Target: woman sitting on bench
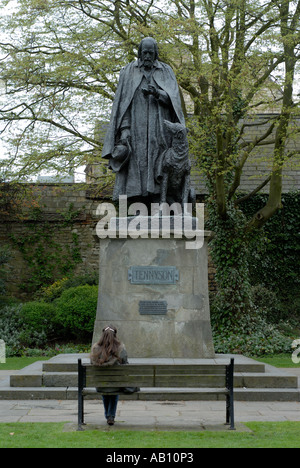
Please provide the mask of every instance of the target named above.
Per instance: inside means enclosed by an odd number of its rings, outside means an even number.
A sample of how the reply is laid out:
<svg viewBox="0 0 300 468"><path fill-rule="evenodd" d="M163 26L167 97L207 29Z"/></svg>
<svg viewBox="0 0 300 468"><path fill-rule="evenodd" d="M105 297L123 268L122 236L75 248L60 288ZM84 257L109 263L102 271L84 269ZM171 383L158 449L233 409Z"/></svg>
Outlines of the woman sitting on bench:
<svg viewBox="0 0 300 468"><path fill-rule="evenodd" d="M128 364L128 356L124 344L120 342L117 336L117 329L112 326L107 326L103 331L102 335L99 341L92 346L90 357L91 364L97 366L110 366L120 364ZM124 389L120 388L104 388L96 387L97 392L102 393L105 415L108 425L113 425L114 423L119 397L119 395L105 395L105 393L117 393L115 392L123 393Z"/></svg>

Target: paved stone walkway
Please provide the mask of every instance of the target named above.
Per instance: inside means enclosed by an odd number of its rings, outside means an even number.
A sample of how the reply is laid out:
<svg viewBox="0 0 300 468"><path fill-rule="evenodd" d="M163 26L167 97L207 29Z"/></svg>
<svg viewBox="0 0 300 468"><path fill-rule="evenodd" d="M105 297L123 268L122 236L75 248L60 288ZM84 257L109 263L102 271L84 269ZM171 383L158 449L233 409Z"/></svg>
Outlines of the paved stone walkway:
<svg viewBox="0 0 300 468"><path fill-rule="evenodd" d="M180 401L176 402L140 401L119 401L115 429L176 430L199 430L216 426L223 427L225 420L225 401ZM75 427L77 420L77 402L73 400L68 401L44 400L31 400L23 401L1 400L0 405L0 422L69 422ZM252 421L300 421L300 402L237 402L235 404L235 419L237 424ZM85 405L85 420L88 425L96 425L103 428L107 427L103 412L102 402L86 400Z"/></svg>

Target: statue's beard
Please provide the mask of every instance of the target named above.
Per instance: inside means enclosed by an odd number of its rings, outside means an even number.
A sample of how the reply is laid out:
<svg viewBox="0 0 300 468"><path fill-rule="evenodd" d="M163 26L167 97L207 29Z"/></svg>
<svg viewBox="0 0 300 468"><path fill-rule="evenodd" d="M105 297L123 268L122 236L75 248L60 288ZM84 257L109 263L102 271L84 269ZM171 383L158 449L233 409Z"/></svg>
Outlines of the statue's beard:
<svg viewBox="0 0 300 468"><path fill-rule="evenodd" d="M154 63L154 61L150 59L144 59L146 60L142 60L142 65L146 68L152 68Z"/></svg>

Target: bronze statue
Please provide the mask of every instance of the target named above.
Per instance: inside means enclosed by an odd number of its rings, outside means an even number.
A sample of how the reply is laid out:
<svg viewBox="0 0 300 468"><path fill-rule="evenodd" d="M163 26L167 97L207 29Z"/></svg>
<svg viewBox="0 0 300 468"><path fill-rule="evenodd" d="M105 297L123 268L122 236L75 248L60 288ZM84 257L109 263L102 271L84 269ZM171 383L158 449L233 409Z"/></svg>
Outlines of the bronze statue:
<svg viewBox="0 0 300 468"><path fill-rule="evenodd" d="M165 122L178 123L185 128L185 121L182 109L179 88L174 74L170 66L158 60L158 49L156 41L150 36L141 41L138 53L138 60L132 62L121 70L117 89L112 109L110 121L104 142L102 157L109 159L109 165L116 175L113 199L118 200L119 195L127 195L128 198L145 202L160 201L162 173L159 171L163 168L162 157L172 145L172 133L168 129Z"/></svg>

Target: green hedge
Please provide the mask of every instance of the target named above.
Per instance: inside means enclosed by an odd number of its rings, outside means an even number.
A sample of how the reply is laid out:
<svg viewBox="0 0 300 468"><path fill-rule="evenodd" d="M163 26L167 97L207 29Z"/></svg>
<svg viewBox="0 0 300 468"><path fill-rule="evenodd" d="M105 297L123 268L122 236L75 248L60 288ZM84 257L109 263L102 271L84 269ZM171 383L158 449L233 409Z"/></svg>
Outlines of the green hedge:
<svg viewBox="0 0 300 468"><path fill-rule="evenodd" d="M98 294L98 287L96 286L85 285L66 289L68 290L63 291L60 297L54 301L54 303L56 310L56 318L63 328L76 337L83 337L93 332L95 318L96 314Z"/></svg>
<svg viewBox="0 0 300 468"><path fill-rule="evenodd" d="M55 332L57 324L56 321L56 310L54 306L50 304L43 302L36 302L32 301L24 304L22 306L20 315L23 321L24 326L29 329L33 329L37 332L41 332L45 331L47 334L49 336Z"/></svg>

